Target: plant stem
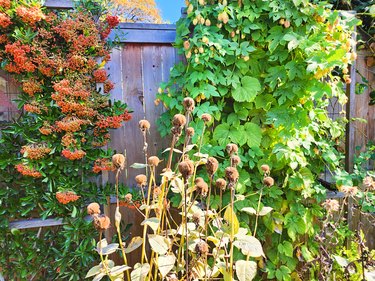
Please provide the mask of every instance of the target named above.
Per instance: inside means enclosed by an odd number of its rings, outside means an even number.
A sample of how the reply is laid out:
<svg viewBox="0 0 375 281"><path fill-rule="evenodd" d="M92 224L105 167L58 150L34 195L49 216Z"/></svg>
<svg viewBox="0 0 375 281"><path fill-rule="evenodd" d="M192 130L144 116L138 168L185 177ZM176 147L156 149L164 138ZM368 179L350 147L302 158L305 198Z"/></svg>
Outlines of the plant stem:
<svg viewBox="0 0 375 281"><path fill-rule="evenodd" d="M230 254L229 252L230 258L230 262L229 266L230 268L230 272L231 280L235 279L234 278L233 273L233 253L234 247L233 243L234 239L234 232L233 223L231 227L230 240ZM231 187L231 203L230 201L231 207L231 212L230 216L231 220L231 224L233 222L234 204L234 187Z"/></svg>
<svg viewBox="0 0 375 281"><path fill-rule="evenodd" d="M151 193L152 185L154 181L154 173L155 167L152 166L151 169L149 185L147 193L147 200L145 212L145 219L148 219L150 209L149 209ZM145 259L147 263L148 261L145 251L146 252L145 242L146 240L147 228L147 224L144 224L143 235L142 254L141 258L141 262L142 264Z"/></svg>
<svg viewBox="0 0 375 281"><path fill-rule="evenodd" d="M112 277L111 277L109 272L108 269L107 264L104 260L102 252L102 231L100 231L99 234L99 253L102 264L105 270L106 274L109 278L112 281L113 281Z"/></svg>
<svg viewBox="0 0 375 281"><path fill-rule="evenodd" d="M253 236L255 237L256 235L258 224L258 219L260 210L260 206L263 190L263 186L260 191L260 194L257 207L256 214L256 218L254 230Z"/></svg>

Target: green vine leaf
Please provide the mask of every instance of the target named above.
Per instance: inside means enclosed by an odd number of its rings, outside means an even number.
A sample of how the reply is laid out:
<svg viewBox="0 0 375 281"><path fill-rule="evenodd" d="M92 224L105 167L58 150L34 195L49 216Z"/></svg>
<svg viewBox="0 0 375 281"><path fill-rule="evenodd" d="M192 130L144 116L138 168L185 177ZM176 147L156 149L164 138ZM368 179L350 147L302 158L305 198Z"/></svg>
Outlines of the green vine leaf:
<svg viewBox="0 0 375 281"><path fill-rule="evenodd" d="M261 85L258 79L253 77L247 76L246 76L241 79L241 85L237 85L232 93L232 95L235 101L242 102L252 102L261 89Z"/></svg>
<svg viewBox="0 0 375 281"><path fill-rule="evenodd" d="M250 148L255 147L259 147L261 143L262 137L262 133L261 129L258 125L254 123L249 122L244 125L244 130L246 138L246 142L247 144Z"/></svg>

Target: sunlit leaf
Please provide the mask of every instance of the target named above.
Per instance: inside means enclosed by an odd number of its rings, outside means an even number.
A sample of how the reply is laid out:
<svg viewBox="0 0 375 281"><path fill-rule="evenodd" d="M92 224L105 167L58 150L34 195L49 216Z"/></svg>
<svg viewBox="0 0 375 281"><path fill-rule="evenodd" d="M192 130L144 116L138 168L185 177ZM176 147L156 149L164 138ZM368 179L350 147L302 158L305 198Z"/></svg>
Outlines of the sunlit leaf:
<svg viewBox="0 0 375 281"><path fill-rule="evenodd" d="M158 267L161 274L163 278L172 270L176 261L176 257L172 254L171 255L161 256L158 257Z"/></svg>
<svg viewBox="0 0 375 281"><path fill-rule="evenodd" d="M149 234L148 236L149 242L151 246L152 250L160 255L162 255L166 254L169 248L166 238L162 236L153 234Z"/></svg>
<svg viewBox="0 0 375 281"><path fill-rule="evenodd" d="M128 245L125 249L125 253L129 253L133 251L142 245L143 241L143 239L141 237L137 236L135 238L134 236Z"/></svg>
<svg viewBox="0 0 375 281"><path fill-rule="evenodd" d="M153 217L151 218L146 219L140 224L143 225L147 225L155 232L156 232L160 224L160 219L156 218L157 217Z"/></svg>
<svg viewBox="0 0 375 281"><path fill-rule="evenodd" d="M236 275L237 275L239 281L252 281L256 275L257 271L257 266L256 262L252 261L250 261L238 260L235 264L236 271Z"/></svg>
<svg viewBox="0 0 375 281"><path fill-rule="evenodd" d="M261 257L261 256L265 257L265 255L261 244L259 240L256 238L252 236L246 235L242 235L244 236L237 236L236 240L232 244L239 249L243 254L247 256L248 255L252 257Z"/></svg>

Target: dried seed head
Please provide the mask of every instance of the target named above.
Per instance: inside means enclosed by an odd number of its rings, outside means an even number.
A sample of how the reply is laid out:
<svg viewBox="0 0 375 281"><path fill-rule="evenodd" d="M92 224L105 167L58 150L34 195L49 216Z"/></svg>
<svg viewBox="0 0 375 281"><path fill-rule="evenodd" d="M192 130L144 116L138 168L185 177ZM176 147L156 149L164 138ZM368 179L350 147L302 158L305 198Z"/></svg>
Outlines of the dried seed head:
<svg viewBox="0 0 375 281"><path fill-rule="evenodd" d="M268 187L270 187L274 185L274 179L272 177L268 176L263 179L263 183Z"/></svg>
<svg viewBox="0 0 375 281"><path fill-rule="evenodd" d="M237 165L241 163L241 161L240 157L236 155L232 155L231 158L231 162L232 166L236 167Z"/></svg>
<svg viewBox="0 0 375 281"><path fill-rule="evenodd" d="M213 157L209 157L207 160L206 166L207 172L210 176L212 176L214 175L218 168L219 164L216 158Z"/></svg>
<svg viewBox="0 0 375 281"><path fill-rule="evenodd" d="M181 136L182 132L182 127L172 127L171 129L171 133L176 136L178 137Z"/></svg>
<svg viewBox="0 0 375 281"><path fill-rule="evenodd" d="M334 199L328 199L322 204L325 209L329 212L334 212L338 211L340 206L338 201Z"/></svg>
<svg viewBox="0 0 375 281"><path fill-rule="evenodd" d="M117 169L122 169L120 170L124 169L125 163L125 156L121 154L116 154L112 156L112 162L113 166Z"/></svg>
<svg viewBox="0 0 375 281"><path fill-rule="evenodd" d="M227 182L222 178L220 178L216 180L216 187L222 190L225 190L227 185Z"/></svg>
<svg viewBox="0 0 375 281"><path fill-rule="evenodd" d="M238 152L238 146L236 144L230 143L231 144L227 144L226 149L227 153L230 155L231 155Z"/></svg>
<svg viewBox="0 0 375 281"><path fill-rule="evenodd" d="M186 130L186 135L190 137L193 137L195 133L195 132L194 128L190 127L189 126Z"/></svg>
<svg viewBox="0 0 375 281"><path fill-rule="evenodd" d="M192 217L192 221L196 226L197 227L198 227L200 223L201 217L200 213L197 212L193 214Z"/></svg>
<svg viewBox="0 0 375 281"><path fill-rule="evenodd" d="M194 165L193 161L189 160L185 160L181 162L180 162L178 166L178 169L180 173L181 173L184 179L186 179L190 177L194 172Z"/></svg>
<svg viewBox="0 0 375 281"><path fill-rule="evenodd" d="M104 215L97 215L99 216L94 216L94 218L93 223L95 228L100 231L108 229L110 225L110 218L108 216Z"/></svg>
<svg viewBox="0 0 375 281"><path fill-rule="evenodd" d="M352 197L356 195L358 191L358 187L356 186L342 186L341 189L341 191L345 193L346 196L350 196Z"/></svg>
<svg viewBox="0 0 375 281"><path fill-rule="evenodd" d="M193 99L190 97L185 97L183 101L183 105L186 111L191 112L193 111L195 107L195 103L194 99Z"/></svg>
<svg viewBox="0 0 375 281"><path fill-rule="evenodd" d="M371 176L366 176L363 181L363 184L365 188L371 190L375 190L375 182Z"/></svg>
<svg viewBox="0 0 375 281"><path fill-rule="evenodd" d="M212 118L210 114L204 113L206 114L202 114L201 118L205 123L209 123L210 122Z"/></svg>
<svg viewBox="0 0 375 281"><path fill-rule="evenodd" d="M125 200L127 203L131 203L132 201L132 194L131 193L127 193L125 196Z"/></svg>
<svg viewBox="0 0 375 281"><path fill-rule="evenodd" d="M146 175L142 174L140 174L136 176L135 179L136 182L139 187L145 186L147 183L147 179Z"/></svg>
<svg viewBox="0 0 375 281"><path fill-rule="evenodd" d="M180 114L175 114L173 118L172 123L174 127L183 127L186 123L186 117L184 115Z"/></svg>
<svg viewBox="0 0 375 281"><path fill-rule="evenodd" d="M268 174L270 171L270 167L266 164L265 164L261 166L261 170L265 173Z"/></svg>
<svg viewBox="0 0 375 281"><path fill-rule="evenodd" d="M198 256L206 256L208 254L209 250L208 244L204 241L203 240L199 241L196 245L195 250Z"/></svg>
<svg viewBox="0 0 375 281"><path fill-rule="evenodd" d="M142 132L146 131L150 129L150 124L148 120L140 120L139 123L139 127Z"/></svg>
<svg viewBox="0 0 375 281"><path fill-rule="evenodd" d="M160 160L157 156L152 156L148 158L148 165L155 167L158 166L158 165L161 161Z"/></svg>
<svg viewBox="0 0 375 281"><path fill-rule="evenodd" d="M203 195L201 196L206 197L208 192L208 186L207 184L202 178L198 177L195 181L195 190L196 190L198 194Z"/></svg>
<svg viewBox="0 0 375 281"><path fill-rule="evenodd" d="M87 212L89 215L100 214L101 210L100 212L100 206L99 204L94 202L95 203L90 203L87 207Z"/></svg>
<svg viewBox="0 0 375 281"><path fill-rule="evenodd" d="M158 198L161 193L161 191L160 187L156 186L155 188L154 186L153 193L153 198L156 199Z"/></svg>
<svg viewBox="0 0 375 281"><path fill-rule="evenodd" d="M232 167L227 167L225 170L225 175L227 179L230 183L234 183L237 182L238 178L239 178L239 174L236 168Z"/></svg>

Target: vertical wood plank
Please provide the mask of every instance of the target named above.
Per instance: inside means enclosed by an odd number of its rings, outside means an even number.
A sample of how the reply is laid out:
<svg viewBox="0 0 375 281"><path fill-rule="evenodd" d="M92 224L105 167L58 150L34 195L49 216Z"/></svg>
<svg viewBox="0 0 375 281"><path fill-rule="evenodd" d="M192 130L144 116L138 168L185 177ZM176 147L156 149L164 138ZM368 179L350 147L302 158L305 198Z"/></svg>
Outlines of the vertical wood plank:
<svg viewBox="0 0 375 281"><path fill-rule="evenodd" d="M158 132L156 124L156 120L159 118L163 111L163 106L164 105L160 104L156 106L154 102L156 98L157 91L160 83L162 80L162 71L163 65L161 51L161 46L144 45L142 49L143 58L142 63L144 89L145 91L145 118L150 121L151 125L150 131L148 135L148 152L149 156L158 154L159 150L163 148L165 143Z"/></svg>

